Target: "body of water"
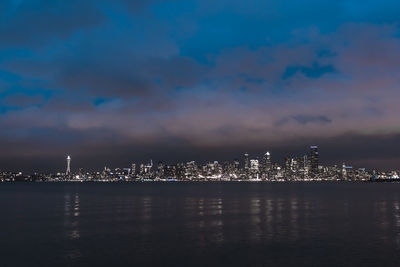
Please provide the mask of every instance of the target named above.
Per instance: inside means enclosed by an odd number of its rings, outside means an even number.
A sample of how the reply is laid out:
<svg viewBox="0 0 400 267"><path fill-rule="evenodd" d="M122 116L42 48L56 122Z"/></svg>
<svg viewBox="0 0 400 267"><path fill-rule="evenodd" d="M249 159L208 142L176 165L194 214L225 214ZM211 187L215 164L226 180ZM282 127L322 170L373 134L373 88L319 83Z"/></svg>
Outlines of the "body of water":
<svg viewBox="0 0 400 267"><path fill-rule="evenodd" d="M400 266L400 183L244 183L177 183L0 183L0 266L231 266Z"/></svg>

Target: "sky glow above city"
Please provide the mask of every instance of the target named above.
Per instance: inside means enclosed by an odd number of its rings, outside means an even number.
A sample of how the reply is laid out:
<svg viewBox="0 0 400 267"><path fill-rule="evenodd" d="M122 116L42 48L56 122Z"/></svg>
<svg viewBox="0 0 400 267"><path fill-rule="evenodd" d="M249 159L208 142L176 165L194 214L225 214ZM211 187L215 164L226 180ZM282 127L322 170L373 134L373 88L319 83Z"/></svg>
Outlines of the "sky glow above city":
<svg viewBox="0 0 400 267"><path fill-rule="evenodd" d="M278 161L285 155L303 155L310 145L319 145L321 162L342 164L343 160L358 167L397 168L400 162L400 46L400 1L323 1L301 1L175 0L167 1L89 0L85 1L3 0L0 4L0 155L0 169L47 170L65 170L65 155L72 155L74 167L99 168L105 166L129 166L133 161L162 160L169 162L193 160L229 160L242 157L244 151L256 156L271 150L272 159Z"/></svg>

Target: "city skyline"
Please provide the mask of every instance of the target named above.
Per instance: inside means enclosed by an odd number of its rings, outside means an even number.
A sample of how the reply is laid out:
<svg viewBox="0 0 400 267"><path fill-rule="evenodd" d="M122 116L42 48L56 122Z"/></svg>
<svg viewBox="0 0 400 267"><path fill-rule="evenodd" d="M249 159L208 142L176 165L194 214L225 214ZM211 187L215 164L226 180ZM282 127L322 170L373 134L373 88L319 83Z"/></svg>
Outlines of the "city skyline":
<svg viewBox="0 0 400 267"><path fill-rule="evenodd" d="M171 155L169 151L164 151L161 153L155 149L142 152L139 154L129 151L123 151L119 158L114 157L112 153L104 152L93 155L88 157L79 153L70 153L79 162L81 166L93 171L103 165L116 166L125 166L129 165L131 161L140 162L144 162L151 158L157 161L161 160L173 163L176 162L182 162L188 159L192 159L202 163L212 160L226 161L234 159L244 151L254 155L262 155L267 149L253 148L242 150L238 148L219 149L214 153L209 153L202 151L199 153L193 153L177 150ZM340 146L330 150L330 147L338 146L334 143L329 144L326 146L321 146L324 152L323 163L329 165L340 164L340 162L352 162L353 165L363 167L370 169L389 170L398 169L397 160L391 161L386 158L397 154L397 150L390 147L392 139L386 142L384 137L379 144L369 144L374 148L380 147L384 149L386 153L378 163L369 161L360 161L357 157L358 151L354 149L351 144L353 139L348 139ZM68 153L57 154L49 158L36 157L26 156L18 159L4 160L0 162L0 170L19 171L30 173L37 171L50 172L56 172L64 168L64 164L62 160ZM288 156L300 155L307 145L298 145L294 146L274 148L272 145L268 150L274 154L278 162L283 162L283 159ZM368 140L354 140L356 142L363 143L369 141ZM389 160L389 164L380 164ZM88 151L88 155L92 151Z"/></svg>
<svg viewBox="0 0 400 267"><path fill-rule="evenodd" d="M222 181L341 181L345 180L354 181L384 180L399 181L400 169L385 170L374 168L369 169L361 166L353 166L347 162L331 165L324 164L321 160L318 146L311 145L308 152L296 155L288 154L282 159L275 158L269 150L258 155L243 153L241 157L236 157L230 160L220 161L213 159L201 162L191 159L178 162L173 162L166 160L159 160L153 163L153 159L137 162L131 161L130 165L114 167L105 163L104 168L87 169L78 162L75 167L71 167L72 158L69 154L65 159L65 171L44 172L39 170L28 173L20 171L0 170L0 181L122 181Z"/></svg>
<svg viewBox="0 0 400 267"><path fill-rule="evenodd" d="M67 152L88 169L107 164L123 166L132 161L149 158L179 161L189 158L205 160L211 157L220 160L227 160L245 151L260 154L266 147L281 159L289 150L296 154L311 143L324 148L324 160L328 164L345 160L367 168L396 169L400 161L399 91L400 31L397 12L400 8L399 1L367 1L361 5L354 0L296 2L288 0L280 1L193 0L139 1L116 0L60 1L35 0L27 1L4 0L0 9L0 168L14 170L56 170L62 167L58 160Z"/></svg>
<svg viewBox="0 0 400 267"><path fill-rule="evenodd" d="M296 266L400 266L400 0L53 0L0 0L0 229L0 248L3 266L203 266Z"/></svg>
<svg viewBox="0 0 400 267"><path fill-rule="evenodd" d="M328 181L349 181L396 182L400 181L400 170L383 171L374 169L356 168L344 162L338 165L328 166L320 164L319 150L317 145L309 146L309 152L300 156L285 157L283 163L274 161L269 150L260 156L250 156L246 151L241 159L237 158L230 161L219 162L215 160L204 163L200 163L193 160L171 164L161 160L154 165L152 158L146 163L133 163L128 167L111 168L106 166L101 170L89 171L81 167L74 170L71 167L72 158L69 154L66 158L66 172L48 173L37 172L30 174L25 174L21 172L16 173L4 171L0 171L0 182L28 181L33 182L174 182L178 181L205 182L295 182Z"/></svg>
<svg viewBox="0 0 400 267"><path fill-rule="evenodd" d="M174 165L187 162L194 161L200 164L206 164L213 161L228 162L235 160L240 159L241 165L245 166L245 161L242 162L242 156L248 159L248 166L250 166L250 161L256 159L261 161L267 156L271 159L273 153L273 162L285 165L285 158L296 158L304 155L304 147L291 152L285 152L270 150L262 150L256 149L249 152L232 154L228 154L226 157L206 155L197 158L181 156L177 158L171 157L167 155L163 158L154 157L148 153L146 157L134 155L127 156L122 162L114 159L110 154L105 154L105 159L99 164L97 160L95 165L86 165L85 161L81 161L81 158L76 157L74 161L75 167L77 169L83 168L88 171L95 171L104 166L115 168L119 168L129 166L132 162L140 164L151 161ZM30 173L60 173L63 168L72 173L74 169L71 165L72 158L72 154L65 154L67 165L61 160L59 155L49 163L41 160L39 166L35 166L26 168L23 162L18 162L10 169L0 165L0 171L6 171ZM343 163L349 163L358 168L365 168L370 170L389 171L396 170L400 168L381 168L372 164L362 165L350 155L350 157L339 160L335 158L334 160L327 158L324 150L324 157L320 160L318 150L316 153L317 160L313 155L313 150L320 146L311 145L309 154L307 154L310 165L310 169L316 169L320 165L326 165L328 166L339 165ZM110 155L109 159L107 159L107 155Z"/></svg>

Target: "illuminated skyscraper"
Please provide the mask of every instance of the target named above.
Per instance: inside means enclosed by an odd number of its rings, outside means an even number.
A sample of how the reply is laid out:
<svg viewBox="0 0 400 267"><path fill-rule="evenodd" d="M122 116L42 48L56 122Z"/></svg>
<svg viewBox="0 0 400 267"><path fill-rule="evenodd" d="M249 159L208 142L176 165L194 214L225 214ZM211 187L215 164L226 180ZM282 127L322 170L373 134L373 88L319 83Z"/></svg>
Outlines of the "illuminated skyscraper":
<svg viewBox="0 0 400 267"><path fill-rule="evenodd" d="M157 171L158 177L163 178L164 176L164 174L165 164L161 161L158 162Z"/></svg>
<svg viewBox="0 0 400 267"><path fill-rule="evenodd" d="M347 178L347 174L346 165L344 162L342 165L342 172L341 170L342 179L346 179Z"/></svg>
<svg viewBox="0 0 400 267"><path fill-rule="evenodd" d="M263 164L266 172L271 170L271 157L270 152L266 152L264 155L264 160Z"/></svg>
<svg viewBox="0 0 400 267"><path fill-rule="evenodd" d="M259 170L259 161L257 159L254 159L250 160L250 168L252 172L258 172Z"/></svg>
<svg viewBox="0 0 400 267"><path fill-rule="evenodd" d="M245 153L244 156L244 166L245 170L248 170L250 166L249 165L249 157L248 153Z"/></svg>
<svg viewBox="0 0 400 267"><path fill-rule="evenodd" d="M136 164L134 163L132 163L131 168L131 174L134 175L136 174Z"/></svg>
<svg viewBox="0 0 400 267"><path fill-rule="evenodd" d="M233 163L234 168L235 172L238 172L240 167L240 161L237 159L235 159Z"/></svg>
<svg viewBox="0 0 400 267"><path fill-rule="evenodd" d="M67 159L67 166L66 175L69 175L71 171L70 170L70 166L71 158L68 154Z"/></svg>
<svg viewBox="0 0 400 267"><path fill-rule="evenodd" d="M310 149L310 166L311 172L315 174L318 173L319 157L318 151L318 147L316 146L311 146Z"/></svg>

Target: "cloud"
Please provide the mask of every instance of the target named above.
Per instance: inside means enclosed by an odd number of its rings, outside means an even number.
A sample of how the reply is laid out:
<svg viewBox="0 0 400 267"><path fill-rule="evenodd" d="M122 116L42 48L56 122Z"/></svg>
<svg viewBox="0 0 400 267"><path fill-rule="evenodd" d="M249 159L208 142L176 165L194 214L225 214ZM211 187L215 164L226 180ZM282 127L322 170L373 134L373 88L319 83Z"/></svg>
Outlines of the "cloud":
<svg viewBox="0 0 400 267"><path fill-rule="evenodd" d="M94 5L89 1L82 2L82 1L73 0L62 3L59 1L37 0L31 1L17 1L5 0L5 6L2 11L3 15L1 21L2 27L0 27L0 42L2 47L7 45L20 46L36 46L45 43L48 39L59 38L64 39L75 33L75 31L98 25L105 20L105 16L98 6Z"/></svg>
<svg viewBox="0 0 400 267"><path fill-rule="evenodd" d="M333 121L332 120L325 116L319 115L320 116L310 115L305 115L299 114L301 115L295 115L288 117L283 118L279 120L274 124L277 126L281 126L285 124L289 123L292 121L294 121L302 125L306 125L310 123L320 124L324 125L323 124L331 123Z"/></svg>
<svg viewBox="0 0 400 267"><path fill-rule="evenodd" d="M319 66L319 64L315 63L311 66L313 67L301 66L288 66L285 71L286 72L282 75L282 79L288 79L293 76L297 73L299 72L306 76L306 77L313 78L318 78L327 73L334 73L335 71L334 67L331 65L323 66Z"/></svg>
<svg viewBox="0 0 400 267"><path fill-rule="evenodd" d="M17 107L25 106L38 105L43 103L45 101L44 100L43 96L39 95L34 95L32 96L24 94L15 94L13 95L9 95L4 98L4 100L3 100L6 105L13 106L19 106Z"/></svg>
<svg viewBox="0 0 400 267"><path fill-rule="evenodd" d="M276 1L247 3L234 1L192 3L184 1L88 1L50 2L36 0L15 5L9 0L1 11L3 25L0 29L0 95L1 99L0 134L12 153L12 158L35 156L45 158L73 149L77 155L96 165L96 160L89 153L102 153L103 163L111 150L116 162L127 162L127 157L135 158L152 153L178 160L174 155L176 148L181 151L180 155L205 158L207 153L227 158L229 153L272 147L282 156L284 149L290 150L287 142L292 142L294 151L305 148L308 142L327 146L330 151L337 151L334 144L344 138L350 147L352 138L379 143L380 138L388 136L387 149L398 136L399 93L400 49L399 29L392 18L382 24L377 22L381 14L370 7L360 9L340 1L300 3L293 5ZM350 158L360 163L373 160L359 153ZM320 17L321 10L332 10L327 16ZM350 14L355 14L362 23L352 20ZM24 137L39 145L26 144ZM373 156L373 148L362 153ZM330 159L343 157L332 152ZM33 28L27 33L26 24L31 24ZM369 14L373 14L372 22L368 22ZM362 142L354 145L361 150Z"/></svg>

